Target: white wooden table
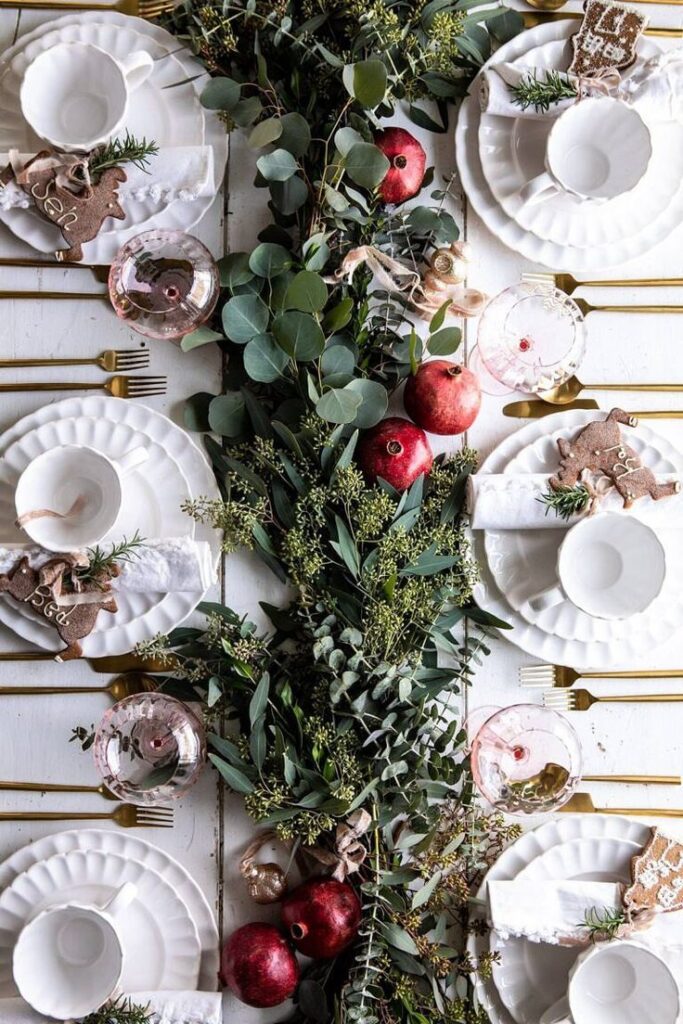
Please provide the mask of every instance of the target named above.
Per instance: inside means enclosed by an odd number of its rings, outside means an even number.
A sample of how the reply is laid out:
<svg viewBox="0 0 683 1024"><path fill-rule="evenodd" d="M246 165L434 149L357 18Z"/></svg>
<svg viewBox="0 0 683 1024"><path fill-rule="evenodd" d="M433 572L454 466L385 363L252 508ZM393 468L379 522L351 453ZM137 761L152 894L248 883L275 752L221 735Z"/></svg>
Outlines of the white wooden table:
<svg viewBox="0 0 683 1024"><path fill-rule="evenodd" d="M254 829L240 802L218 786L214 773L207 771L197 787L178 805L174 830L145 830L141 834L178 858L192 873L215 908L223 935L245 921L269 917L269 912L250 903L237 870L238 856ZM95 783L96 779L90 757L68 742L73 725L96 723L109 700L95 696L0 698L0 779ZM682 771L683 705L599 706L571 717L583 743L585 770L589 773L678 773ZM136 347L141 339L114 317L108 303L4 301L0 323L0 352L7 357L18 355L93 356L106 347ZM582 372L588 380L683 380L683 316L592 316L588 354ZM267 217L263 194L252 189L256 155L234 136L225 190L195 232L217 256L228 250L250 249ZM181 423L183 399L197 390L220 391L220 357L210 346L184 356L173 343L151 342L151 372L169 376L168 396L149 402ZM492 294L516 281L524 270L536 269L491 236L463 199L459 215L464 237L472 243L474 255L469 284ZM503 639L497 641L463 700L463 711L482 705L504 705L538 697L518 687L518 668L534 660ZM280 585L252 558L232 556L225 565L222 598L260 623L257 600L278 601ZM0 663L0 684L106 684L109 678L94 673L86 663ZM54 268L9 271L1 268L0 287L74 291L97 286L85 271ZM679 228L665 244L629 265L611 269L605 276L683 277L683 228ZM653 787L595 785L588 787L599 805L680 807L683 812L683 791ZM502 416L502 406L510 399L485 396L480 416L465 440L484 456L521 424ZM0 809L109 809L110 805L87 796L2 793ZM53 824L0 824L0 859L32 840L61 828ZM45 402L65 398L58 392L45 396L29 393L0 397L0 431ZM0 51L50 14L0 9ZM434 137L409 126L425 145L439 176L451 176L454 165L452 133ZM682 633L640 661L643 667L683 667ZM228 1019L246 1023L277 1019L282 1011L258 1012L234 1003ZM0 231L0 255L34 255L3 227ZM683 422L666 421L654 426L681 448L683 444ZM2 379L49 379L50 370L2 371ZM27 649L25 643L0 626L0 651ZM590 686L596 692L639 690L645 683L597 683ZM637 400L650 408L674 406L677 397L648 395ZM620 404L628 409L634 400L626 393L603 398L601 405ZM465 355L476 339L476 322L465 323ZM651 298L683 302L683 294L656 290ZM74 371L85 379L100 379L93 367ZM682 685L672 680L655 684L674 693ZM683 821L666 823L669 830L683 836ZM635 301L637 293L618 292L620 300ZM435 451L445 448L433 437Z"/></svg>

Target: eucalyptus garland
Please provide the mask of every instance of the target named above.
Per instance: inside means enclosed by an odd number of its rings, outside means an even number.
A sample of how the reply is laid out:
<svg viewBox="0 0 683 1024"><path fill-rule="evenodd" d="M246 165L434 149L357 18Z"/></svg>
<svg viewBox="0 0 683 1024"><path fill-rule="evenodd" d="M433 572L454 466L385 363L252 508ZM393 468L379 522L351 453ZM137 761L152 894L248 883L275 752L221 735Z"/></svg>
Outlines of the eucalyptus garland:
<svg viewBox="0 0 683 1024"><path fill-rule="evenodd" d="M460 343L460 330L446 322L446 303L421 330L408 288L379 286L362 258L348 272L346 256L370 249L419 280L434 250L459 238L451 202L452 180L422 183L429 200L391 207L381 197L390 162L376 142L377 133L400 107L421 130L446 131L451 104L462 96L494 44L522 28L518 14L462 0L187 0L168 16L166 24L196 52L214 76L201 100L224 119L227 131L243 130L255 154L255 188L264 190L272 219L251 252L229 253L220 263L223 294L213 321L183 340L185 350L216 342L228 358L224 393L192 395L185 411L188 428L203 432L220 487L221 500L195 499L187 504L189 514L224 531L225 551L250 547L291 591L286 607L262 606L272 625L266 632L222 605L204 605L205 627L179 629L138 649L169 660L169 691L204 701L212 726L210 759L258 824L273 828L288 845L333 844L336 825L362 807L373 819L358 880L363 900L363 924L357 945L335 963L314 965L298 988L296 1020L332 1024L477 1024L487 1018L472 999L472 971L489 972L494 954L473 963L465 951L471 898L485 871L517 829L476 807L457 700L487 648L486 629L503 625L475 607L471 592L477 577L462 518L463 494L476 454L464 448L400 494L382 480L369 485L353 460L359 433L382 420L391 394L428 354L451 355Z"/></svg>

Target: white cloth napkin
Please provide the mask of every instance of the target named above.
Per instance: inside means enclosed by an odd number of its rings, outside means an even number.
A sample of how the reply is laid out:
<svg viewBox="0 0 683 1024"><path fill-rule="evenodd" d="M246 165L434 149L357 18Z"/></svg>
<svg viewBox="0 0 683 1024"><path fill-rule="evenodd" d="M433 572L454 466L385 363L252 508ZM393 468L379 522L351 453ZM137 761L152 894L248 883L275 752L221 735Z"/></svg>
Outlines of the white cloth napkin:
<svg viewBox="0 0 683 1024"><path fill-rule="evenodd" d="M482 112L492 115L505 117L537 119L555 118L575 102L574 98L563 100L555 104L551 104L547 111L540 111L531 106L524 108L514 101L510 86L516 86L527 76L537 77L541 82L545 81L547 69L513 63L502 62L482 71L479 77L479 98ZM574 76L568 76L572 81Z"/></svg>
<svg viewBox="0 0 683 1024"><path fill-rule="evenodd" d="M660 54L644 63L624 82L619 91L619 96L639 111L643 119L653 124L674 121L683 122L683 48L677 48Z"/></svg>
<svg viewBox="0 0 683 1024"><path fill-rule="evenodd" d="M550 474L474 474L468 478L467 505L473 530L510 530L566 528L579 520L579 516L566 520L561 518L540 499L549 489ZM654 501L648 495L638 499L629 510L623 510L623 501L614 488L599 499L598 510L634 515L651 525L673 528L683 526L683 492ZM675 474L662 474L657 477L659 484L678 479Z"/></svg>
<svg viewBox="0 0 683 1024"><path fill-rule="evenodd" d="M176 200L187 202L215 194L213 147L209 146L194 146L190 147L161 147L157 154L150 156L145 170L130 163L123 165L127 178L118 191L119 199L125 208L127 202L150 199L154 202L168 204ZM26 208L32 203L24 191L11 181L6 187L0 186L0 209ZM6 167L9 161L9 153L0 153L0 169ZM24 164L31 159L32 154L20 154L20 158Z"/></svg>
<svg viewBox="0 0 683 1024"><path fill-rule="evenodd" d="M131 994L130 998L136 1004L148 1006L154 1015L152 1019L153 1024L222 1024L222 997L220 992L173 991L161 992L142 992ZM53 1024L52 1018L47 1018L35 1011L19 997L10 999L0 999L0 1024Z"/></svg>
<svg viewBox="0 0 683 1024"><path fill-rule="evenodd" d="M134 551L129 561L119 561L120 576L112 581L113 589L148 593L153 592L166 593L187 591L202 592L216 581L214 561L208 542L196 541L189 537L149 539ZM36 546L9 545L0 547L0 573L6 573L24 555L28 557L31 567L36 568L56 557L55 553Z"/></svg>

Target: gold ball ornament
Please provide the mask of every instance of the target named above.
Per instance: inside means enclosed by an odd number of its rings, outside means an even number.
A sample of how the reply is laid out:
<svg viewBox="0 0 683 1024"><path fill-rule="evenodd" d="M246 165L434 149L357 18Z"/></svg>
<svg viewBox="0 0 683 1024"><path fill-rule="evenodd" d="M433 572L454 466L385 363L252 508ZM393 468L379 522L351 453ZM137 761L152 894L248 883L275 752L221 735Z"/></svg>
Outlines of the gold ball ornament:
<svg viewBox="0 0 683 1024"><path fill-rule="evenodd" d="M246 881L249 895L257 904L264 905L280 901L288 889L285 875L281 867L274 863L267 863L259 864L252 862L242 868L242 873Z"/></svg>

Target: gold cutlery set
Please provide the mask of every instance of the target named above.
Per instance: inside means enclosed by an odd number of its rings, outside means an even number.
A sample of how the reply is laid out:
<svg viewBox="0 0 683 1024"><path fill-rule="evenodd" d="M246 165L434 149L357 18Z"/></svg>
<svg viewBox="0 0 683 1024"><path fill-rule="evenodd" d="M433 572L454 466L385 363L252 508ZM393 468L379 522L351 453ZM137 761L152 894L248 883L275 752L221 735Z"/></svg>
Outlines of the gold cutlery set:
<svg viewBox="0 0 683 1024"><path fill-rule="evenodd" d="M103 390L118 398L139 398L166 394L167 380L166 376L126 376L117 372L148 368L150 356L149 349L138 349L106 350L99 356L92 358L22 358L0 360L0 369L17 368L89 366L93 365L115 375L100 383L87 381L67 382L0 382L0 393L62 391L88 391ZM35 293L43 298L45 293Z"/></svg>
<svg viewBox="0 0 683 1024"><path fill-rule="evenodd" d="M173 809L127 804L121 804L112 812L38 811L0 811L0 821L65 821L110 820L124 828L140 827L169 828L173 826ZM127 674L118 676L106 686L47 687L29 686L0 686L0 696L16 696L96 694L105 694L116 701L141 693L156 690L156 681L141 671L127 671ZM0 781L0 792L5 791L94 794L112 802L119 799L103 784L92 786L76 784L12 781ZM96 671L115 671L114 665L123 671L128 667L153 671L168 670L168 666L140 659L134 654L117 657L93 659L89 662ZM54 656L30 652L0 653L0 661L17 661L38 660Z"/></svg>

